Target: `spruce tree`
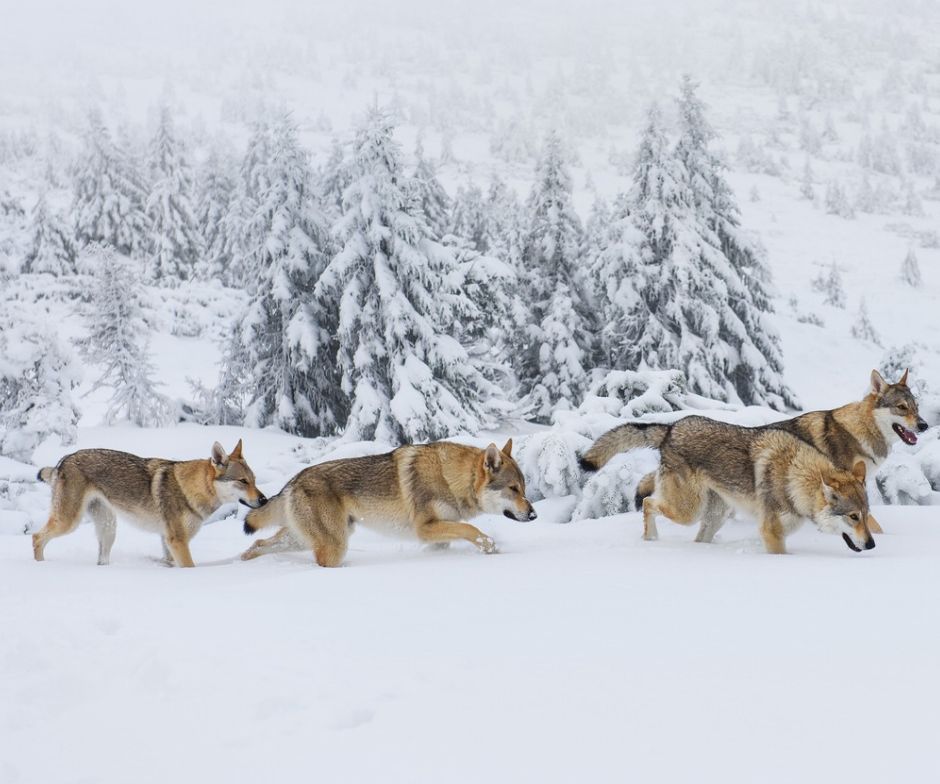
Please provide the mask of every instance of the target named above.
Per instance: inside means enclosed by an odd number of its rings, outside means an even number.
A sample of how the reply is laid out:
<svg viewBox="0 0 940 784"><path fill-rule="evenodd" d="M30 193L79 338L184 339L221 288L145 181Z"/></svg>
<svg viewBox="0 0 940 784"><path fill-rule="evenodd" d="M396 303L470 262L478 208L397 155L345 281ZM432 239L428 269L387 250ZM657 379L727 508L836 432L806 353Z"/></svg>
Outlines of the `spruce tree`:
<svg viewBox="0 0 940 784"><path fill-rule="evenodd" d="M231 226L226 218L232 208L235 197L236 184L229 168L227 159L213 149L203 165L198 182L198 199L196 209L196 221L203 249L203 256L197 267L198 278L217 280L227 285L232 285L231 271L235 239L232 235Z"/></svg>
<svg viewBox="0 0 940 784"><path fill-rule="evenodd" d="M915 288L922 285L922 277L918 259L912 246L908 251L902 264L901 271L901 279L908 285Z"/></svg>
<svg viewBox="0 0 940 784"><path fill-rule="evenodd" d="M149 160L151 189L146 208L151 227L151 245L147 269L150 280L163 285L174 286L193 277L197 263L200 259L202 244L195 215L193 178L189 166L184 157L182 146L175 136L170 110L164 106L160 111L156 132L151 142Z"/></svg>
<svg viewBox="0 0 940 784"><path fill-rule="evenodd" d="M344 412L336 381L332 334L335 329L333 308L314 296L314 288L329 259L331 248L328 226L306 153L300 147L295 124L285 116L275 126L271 137L270 160L260 181L265 184L247 234L252 238L247 264L255 280L241 335L247 359L249 398L245 422L259 428L272 424L290 432L311 436L332 433L341 421Z"/></svg>
<svg viewBox="0 0 940 784"><path fill-rule="evenodd" d="M58 276L74 273L76 255L70 232L58 215L50 210L45 195L41 193L34 207L32 215L33 234L31 243L24 261L23 272L30 273L48 273Z"/></svg>
<svg viewBox="0 0 940 784"><path fill-rule="evenodd" d="M259 121L254 126L243 158L240 164L234 196L223 224L228 244L231 250L231 262L226 282L231 286L253 288L256 284L255 270L251 268L252 260L259 257L263 235L252 231L264 227L254 220L259 208L261 199L269 185L269 165L271 160L272 134L269 125Z"/></svg>
<svg viewBox="0 0 940 784"><path fill-rule="evenodd" d="M454 254L434 240L422 213L414 209L388 114L373 108L356 131L350 161L351 182L343 195L344 214L334 232L340 248L316 287L322 297L339 303L338 360L342 391L349 397L350 411L346 427L346 438L400 443L436 439L464 432L476 432L490 421L490 400L495 391L453 334L457 320L480 317L472 303L458 288Z"/></svg>
<svg viewBox="0 0 940 784"><path fill-rule="evenodd" d="M74 185L75 235L80 248L92 242L110 246L118 253L136 258L144 258L148 250L150 223L145 211L146 189L143 178L130 155L116 145L98 113L91 113L84 137L85 149L78 163Z"/></svg>
<svg viewBox="0 0 940 784"><path fill-rule="evenodd" d="M548 422L555 408L570 408L579 404L587 382L587 372L594 354L589 324L585 316L584 282L580 274L583 229L572 203L572 183L560 137L554 132L548 135L536 171L535 183L527 204L528 224L523 254L523 274L527 289L530 320L515 353L524 406L536 421Z"/></svg>
<svg viewBox="0 0 940 784"><path fill-rule="evenodd" d="M878 346L882 345L879 337L871 322L864 297L860 301L859 309L855 322L851 328L851 335L857 339L867 341L873 343Z"/></svg>
<svg viewBox="0 0 940 784"><path fill-rule="evenodd" d="M97 246L88 252L95 257L88 266L95 271L96 285L91 292L91 308L88 315L88 334L79 344L87 361L100 363L104 368L92 388L111 387L113 391L106 415L108 424L123 416L138 426L159 426L169 423L173 409L169 401L157 391L153 367L149 358L148 329L143 317L141 301L140 276L131 260L110 248Z"/></svg>
<svg viewBox="0 0 940 784"><path fill-rule="evenodd" d="M453 202L452 213L450 224L450 233L469 242L474 249L485 253L488 249L486 241L487 233L487 214L481 189L471 182L467 182L464 186L459 186Z"/></svg>
<svg viewBox="0 0 940 784"><path fill-rule="evenodd" d="M416 164L413 176L410 181L412 196L416 203L416 207L423 212L434 239L441 240L449 231L451 202L450 198L437 178L436 168L432 162L424 156L423 146L419 142L416 148Z"/></svg>
<svg viewBox="0 0 940 784"><path fill-rule="evenodd" d="M677 368L684 370L692 391L722 400L737 399L746 404L765 404L780 409L795 406L794 396L784 383L779 339L768 320L771 309L768 272L760 249L741 229L736 205L719 159L710 152L709 144L714 135L704 118L704 109L689 78L683 81L679 103L679 138L674 150L670 151L656 110L651 111L638 156L630 209L637 246L638 302L625 291L623 345L626 367Z"/></svg>

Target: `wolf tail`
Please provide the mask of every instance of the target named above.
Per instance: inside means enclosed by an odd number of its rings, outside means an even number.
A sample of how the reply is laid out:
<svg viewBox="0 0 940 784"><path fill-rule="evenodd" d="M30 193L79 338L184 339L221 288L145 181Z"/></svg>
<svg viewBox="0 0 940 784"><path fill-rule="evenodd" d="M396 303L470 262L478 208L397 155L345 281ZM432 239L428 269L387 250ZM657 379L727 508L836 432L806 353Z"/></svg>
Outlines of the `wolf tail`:
<svg viewBox="0 0 940 784"><path fill-rule="evenodd" d="M53 467L42 467L37 474L37 480L51 485L55 478L56 469Z"/></svg>
<svg viewBox="0 0 940 784"><path fill-rule="evenodd" d="M251 510L245 517L243 528L245 534L252 535L263 528L286 523L285 514L285 497L281 494L269 499L264 506Z"/></svg>
<svg viewBox="0 0 940 784"><path fill-rule="evenodd" d="M619 426L602 435L578 460L584 471L596 471L602 467L618 453L644 447L659 448L671 428L671 425L648 423L632 423Z"/></svg>

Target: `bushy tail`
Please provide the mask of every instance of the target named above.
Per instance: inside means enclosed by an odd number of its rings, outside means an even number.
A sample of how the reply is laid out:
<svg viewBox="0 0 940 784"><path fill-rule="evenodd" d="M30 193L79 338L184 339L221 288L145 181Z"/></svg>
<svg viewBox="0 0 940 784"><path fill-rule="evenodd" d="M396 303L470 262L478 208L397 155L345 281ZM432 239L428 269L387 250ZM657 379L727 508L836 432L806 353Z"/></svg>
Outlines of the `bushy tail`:
<svg viewBox="0 0 940 784"><path fill-rule="evenodd" d="M602 435L579 459L582 469L586 471L597 471L618 453L644 447L659 448L672 426L652 423L632 423L619 426Z"/></svg>
<svg viewBox="0 0 940 784"><path fill-rule="evenodd" d="M55 467L42 467L37 474L37 480L51 485L55 477Z"/></svg>
<svg viewBox="0 0 940 784"><path fill-rule="evenodd" d="M265 505L256 509L252 509L245 517L243 528L245 534L251 535L264 528L286 523L285 512L284 496L280 494L270 499Z"/></svg>

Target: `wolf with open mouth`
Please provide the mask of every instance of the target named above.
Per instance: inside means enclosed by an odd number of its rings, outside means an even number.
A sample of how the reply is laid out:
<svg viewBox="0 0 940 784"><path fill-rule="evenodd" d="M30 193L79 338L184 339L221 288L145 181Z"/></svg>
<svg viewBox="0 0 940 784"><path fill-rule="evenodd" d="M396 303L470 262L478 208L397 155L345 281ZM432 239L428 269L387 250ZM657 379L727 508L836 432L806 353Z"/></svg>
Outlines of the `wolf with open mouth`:
<svg viewBox="0 0 940 784"><path fill-rule="evenodd" d="M911 446L917 444L918 434L928 429L928 424L920 416L917 402L908 385L908 371L895 383L888 383L876 369L870 375L870 388L863 399L832 410L809 412L795 418L765 425L765 429L784 430L811 444L830 459L837 468L850 472L858 461L864 462L869 473L876 471L887 457L891 445L898 441ZM627 446L632 425L623 425L602 436L581 458L582 468L589 471L597 470ZM640 481L635 497L636 509L642 509L643 500L654 492L656 474L649 474ZM869 530L882 534L882 528L872 515L868 517Z"/></svg>

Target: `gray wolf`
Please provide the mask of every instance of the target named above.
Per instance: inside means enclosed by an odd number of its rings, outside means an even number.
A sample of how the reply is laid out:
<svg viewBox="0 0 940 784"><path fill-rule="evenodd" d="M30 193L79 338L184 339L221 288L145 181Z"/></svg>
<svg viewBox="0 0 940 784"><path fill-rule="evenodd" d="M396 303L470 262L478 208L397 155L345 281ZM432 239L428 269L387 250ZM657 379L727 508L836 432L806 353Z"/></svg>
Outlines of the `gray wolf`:
<svg viewBox="0 0 940 784"><path fill-rule="evenodd" d="M876 545L868 527L869 511L864 482L866 469L864 461L858 461L849 472L836 467L827 456L808 443L783 429L742 427L691 415L673 424L627 424L616 429L619 449L650 447L660 450L661 464L655 475L654 492L643 499L644 539L657 539L656 514L661 514L680 524L702 523L695 541L710 542L735 507L755 515L766 550L771 553L785 553L785 537L809 518L824 532L841 534L848 547L856 551L872 549Z"/></svg>
<svg viewBox="0 0 940 784"><path fill-rule="evenodd" d="M501 514L519 521L534 520L537 514L525 494L525 479L511 455L512 439L500 450L494 443L484 449L448 442L403 446L386 454L325 462L300 471L264 508L251 511L245 518L244 531L249 535L268 526L281 525L281 530L270 538L257 541L241 557L246 560L268 553L310 548L318 565L332 567L342 564L352 528L356 522L387 533L404 533L416 536L419 540L441 546L455 540L466 540L485 553L498 552L493 539L465 520L482 513Z"/></svg>
<svg viewBox="0 0 940 784"><path fill-rule="evenodd" d="M890 446L897 439L910 446L917 443L917 433L927 430L928 424L920 417L917 402L908 385L908 371L894 384L888 383L876 369L871 372L869 391L863 399L832 410L813 411L791 419L766 425L758 429L787 431L812 445L828 457L835 466L849 472L860 461L864 462L870 473L876 471L887 457ZM637 425L625 425L603 434L581 459L581 467L588 471L598 470L632 439L630 428ZM642 508L643 500L654 492L654 474L648 474L638 485L635 501L637 511ZM870 515L869 526L874 533L883 533L880 524Z"/></svg>
<svg viewBox="0 0 940 784"><path fill-rule="evenodd" d="M74 531L86 511L94 521L99 545L98 565L108 565L115 536L117 514L139 526L162 535L165 556L183 568L195 566L188 545L205 520L223 504L237 501L254 508L262 507L268 500L256 487L254 475L244 458L241 439L229 455L217 441L208 459L181 461L139 457L125 452L105 449L81 450L63 457L55 467L41 468L37 478L52 487L52 501L48 522L33 538L34 557L38 561L44 560L44 548L50 540Z"/></svg>

